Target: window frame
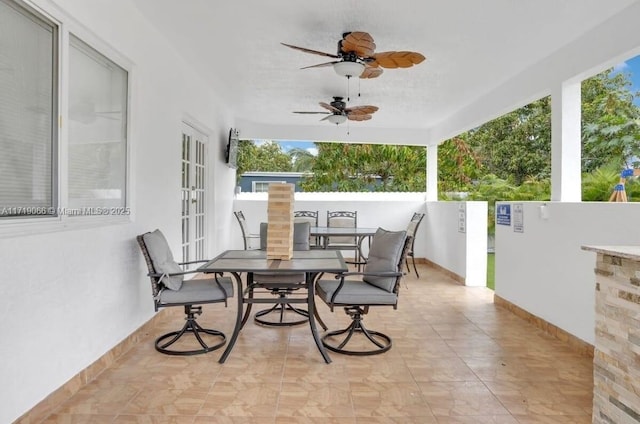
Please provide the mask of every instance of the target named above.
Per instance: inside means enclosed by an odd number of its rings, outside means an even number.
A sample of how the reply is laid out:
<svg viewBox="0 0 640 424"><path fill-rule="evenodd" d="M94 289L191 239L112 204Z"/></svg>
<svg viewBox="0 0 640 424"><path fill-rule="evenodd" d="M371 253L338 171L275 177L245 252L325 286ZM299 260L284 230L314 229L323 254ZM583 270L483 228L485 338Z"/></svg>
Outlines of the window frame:
<svg viewBox="0 0 640 424"><path fill-rule="evenodd" d="M268 180L270 181L252 181L252 193L267 193L268 191L268 185L272 183L276 184L280 184L287 183L286 181L274 181ZM256 186L261 185L259 186L264 185L262 184L267 185L267 190L261 191L256 191Z"/></svg>
<svg viewBox="0 0 640 424"><path fill-rule="evenodd" d="M58 97L53 101L54 127L52 133L52 151L53 205L56 209L56 215L28 216L16 216L0 219L0 238L103 226L129 223L134 220L132 186L132 125L131 121L132 95L135 74L133 62L90 30L63 11L54 6L46 7L34 4L32 0L12 0L39 19L44 20L53 25L58 38L54 49L57 54L54 63L52 87ZM125 175L124 193L125 207L106 211L104 214L84 215L69 213L68 180L69 129L67 124L69 120L69 69L70 33L127 72L126 118Z"/></svg>

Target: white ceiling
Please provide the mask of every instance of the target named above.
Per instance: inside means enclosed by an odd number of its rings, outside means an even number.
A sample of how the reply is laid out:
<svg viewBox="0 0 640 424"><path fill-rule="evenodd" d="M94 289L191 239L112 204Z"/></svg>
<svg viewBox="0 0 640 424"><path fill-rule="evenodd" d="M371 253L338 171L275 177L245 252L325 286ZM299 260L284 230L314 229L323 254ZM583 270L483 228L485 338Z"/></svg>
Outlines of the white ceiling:
<svg viewBox="0 0 640 424"><path fill-rule="evenodd" d="M612 18L638 12L637 0L325 0L240 0L224 1L202 0L131 0L140 11L199 74L224 96L242 136L265 138L345 139L361 140L384 138L395 133L411 144L437 142L431 134L456 135L448 133L467 129L479 123L460 118L460 112L472 105L479 109L498 87L497 96L510 96L499 88L567 46L578 43L581 38ZM347 82L329 67L303 70L299 68L332 60L283 47L282 42L335 54L338 40L345 31L367 31L374 37L377 52L392 50L413 50L427 56L423 63L408 69L387 69L379 78L368 80L351 79L349 86L351 98L349 105L372 104L380 108L369 122L350 122L348 136L344 125L336 129L327 121L320 123L321 115L296 115L292 111L321 111L319 101L330 102L332 96L346 96ZM523 93L514 93L513 99L502 99L499 104L520 105ZM497 116L498 109L485 111L487 116ZM568 67L575 58L565 57Z"/></svg>

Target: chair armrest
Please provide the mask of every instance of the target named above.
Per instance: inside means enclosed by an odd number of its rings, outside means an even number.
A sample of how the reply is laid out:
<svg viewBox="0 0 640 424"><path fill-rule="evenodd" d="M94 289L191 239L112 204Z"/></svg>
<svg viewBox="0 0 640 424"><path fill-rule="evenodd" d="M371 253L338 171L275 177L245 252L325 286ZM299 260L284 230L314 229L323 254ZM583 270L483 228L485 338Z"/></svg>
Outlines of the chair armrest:
<svg viewBox="0 0 640 424"><path fill-rule="evenodd" d="M204 259L202 260L197 260L193 261L183 262L178 263L178 265L187 265L197 263L204 263L209 261L209 259Z"/></svg>
<svg viewBox="0 0 640 424"><path fill-rule="evenodd" d="M387 271L389 272L348 272L337 274L335 278L338 279L342 277L353 276L364 276L387 277L397 277L403 275L403 273L399 272Z"/></svg>
<svg viewBox="0 0 640 424"><path fill-rule="evenodd" d="M148 273L146 276L159 278L163 276L168 277L183 275L184 275L201 272L200 270L196 269L192 270L190 270L181 272L171 273L160 273L156 272L152 273ZM217 273L217 272L214 274L218 274L222 275L222 273Z"/></svg>
<svg viewBox="0 0 640 424"><path fill-rule="evenodd" d="M335 299L347 280L345 280L345 277L352 276L366 276L389 277L398 277L404 275L400 272L346 272L344 273L336 274L334 279L340 279L340 282L338 286L335 290L330 300L329 306L332 311L336 300Z"/></svg>

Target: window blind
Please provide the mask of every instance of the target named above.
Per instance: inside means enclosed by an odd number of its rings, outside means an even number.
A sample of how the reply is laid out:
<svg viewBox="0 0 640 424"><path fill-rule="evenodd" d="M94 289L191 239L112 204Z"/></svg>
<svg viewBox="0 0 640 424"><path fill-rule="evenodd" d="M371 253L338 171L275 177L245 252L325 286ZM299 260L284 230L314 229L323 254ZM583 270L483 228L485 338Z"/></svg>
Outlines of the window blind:
<svg viewBox="0 0 640 424"><path fill-rule="evenodd" d="M128 75L126 71L76 37L71 34L70 41L69 68L69 129L68 152L68 204L70 208L105 207L124 207L126 201L125 190L126 186L127 88Z"/></svg>
<svg viewBox="0 0 640 424"><path fill-rule="evenodd" d="M55 214L55 197L54 192L56 184L54 164L55 148L56 94L57 29L54 25L39 18L26 9L4 0L0 0L0 94L0 180L0 218L10 216Z"/></svg>

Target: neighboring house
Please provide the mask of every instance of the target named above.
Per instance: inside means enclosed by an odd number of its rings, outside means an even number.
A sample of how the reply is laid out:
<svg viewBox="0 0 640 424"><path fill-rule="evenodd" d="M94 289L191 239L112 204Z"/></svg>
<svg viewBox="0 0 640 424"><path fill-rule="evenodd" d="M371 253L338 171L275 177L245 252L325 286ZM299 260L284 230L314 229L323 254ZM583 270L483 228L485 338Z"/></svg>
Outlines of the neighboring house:
<svg viewBox="0 0 640 424"><path fill-rule="evenodd" d="M303 172L255 172L246 172L241 175L239 184L241 192L267 192L269 183L290 183L295 185L295 192L299 192L303 191L299 185L299 184L304 174Z"/></svg>
<svg viewBox="0 0 640 424"><path fill-rule="evenodd" d="M305 174L304 172L269 172L252 171L241 174L239 184L240 192L267 192L269 183L290 183L295 185L295 192L301 192L305 191L299 185ZM376 184L372 184L369 191L374 191L374 186L381 184L380 177L376 177Z"/></svg>

